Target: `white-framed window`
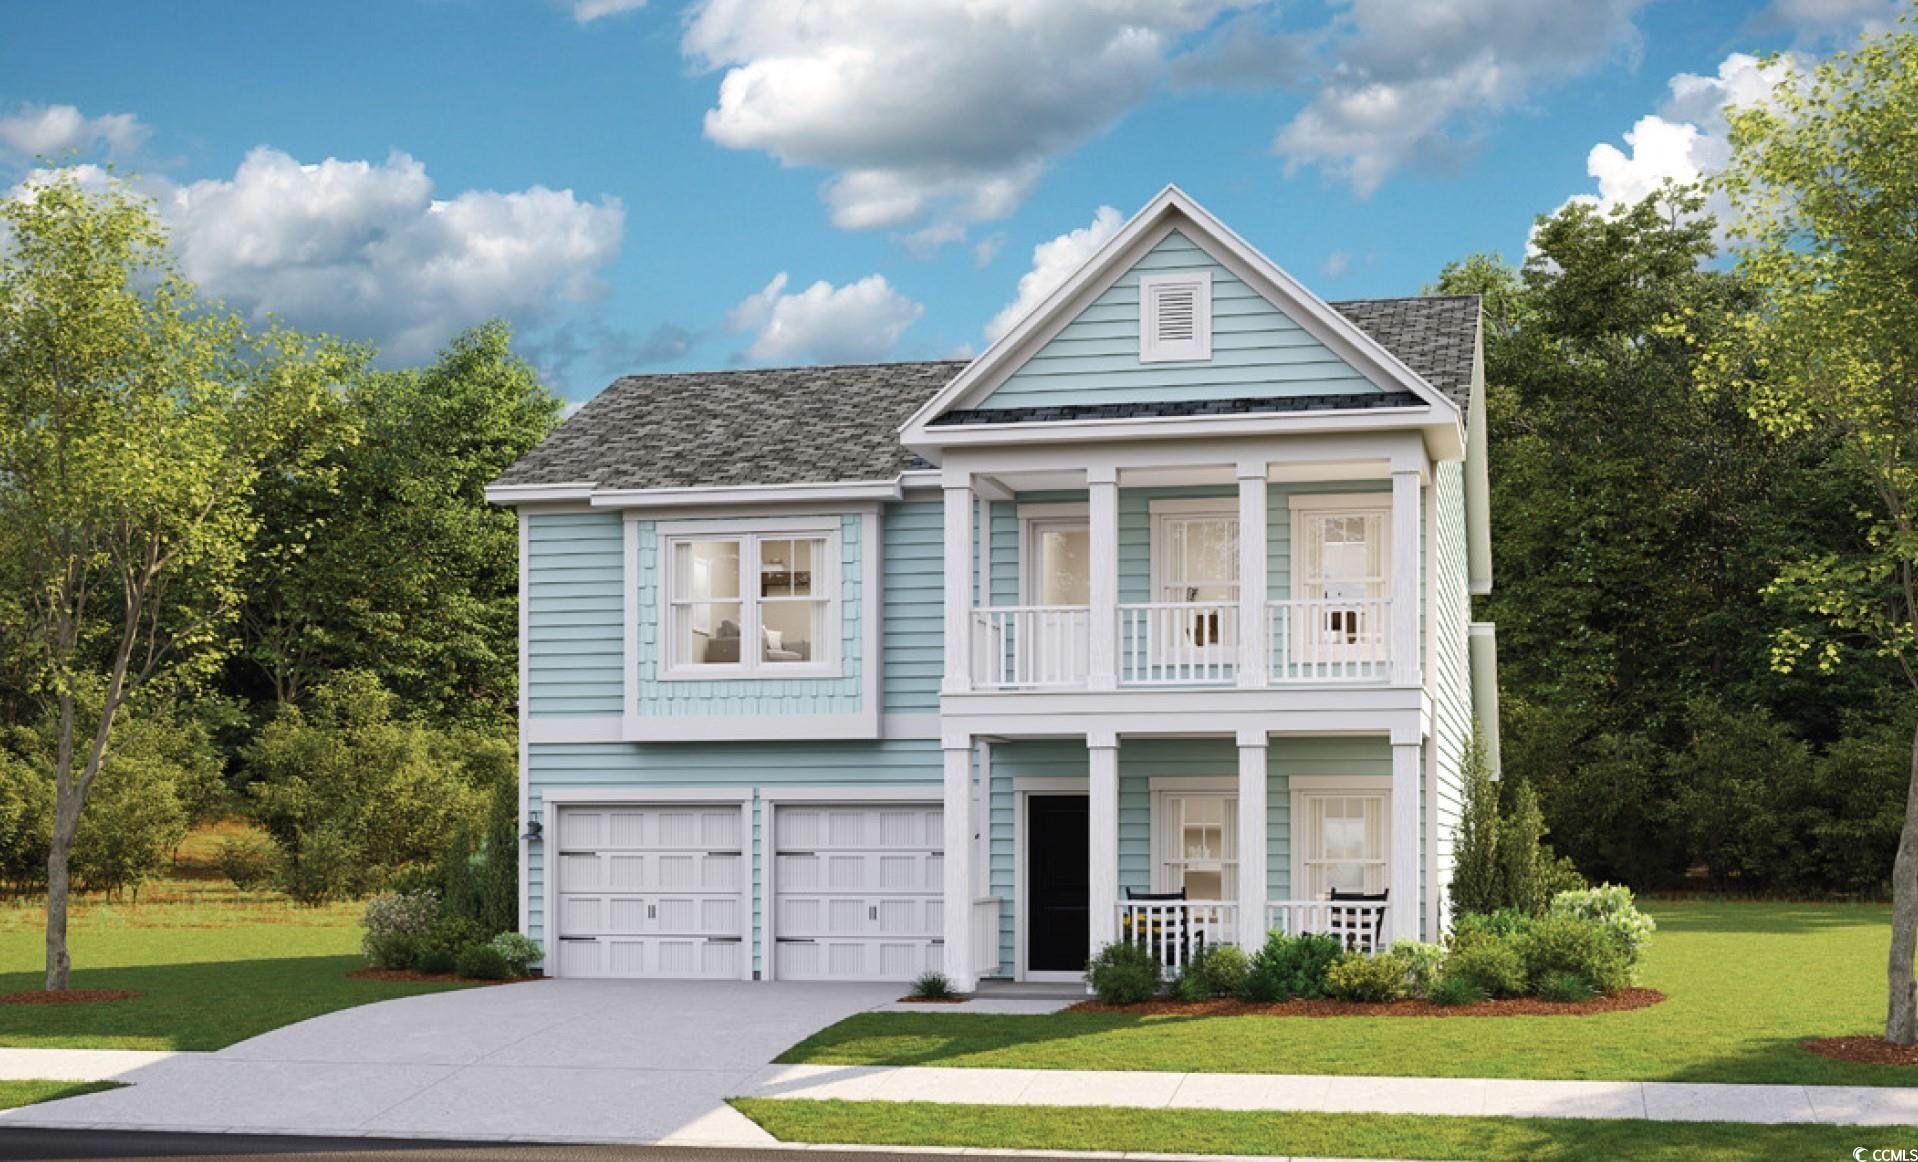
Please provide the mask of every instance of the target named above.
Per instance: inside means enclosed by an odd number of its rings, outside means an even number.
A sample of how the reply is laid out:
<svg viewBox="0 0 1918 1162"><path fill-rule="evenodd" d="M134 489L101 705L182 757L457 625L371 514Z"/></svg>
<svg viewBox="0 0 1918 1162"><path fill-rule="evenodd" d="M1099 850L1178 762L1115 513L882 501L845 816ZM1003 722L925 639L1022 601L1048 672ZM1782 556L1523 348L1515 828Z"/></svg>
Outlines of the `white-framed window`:
<svg viewBox="0 0 1918 1162"><path fill-rule="evenodd" d="M1387 494L1296 495L1291 502L1292 571L1291 594L1295 602L1295 643L1308 656L1331 661L1346 651L1367 657L1380 656L1388 627L1387 601L1390 591L1390 498Z"/></svg>
<svg viewBox="0 0 1918 1162"><path fill-rule="evenodd" d="M1210 360L1212 354L1211 299L1211 278L1209 270L1142 275L1139 282L1140 308L1140 361L1147 362Z"/></svg>
<svg viewBox="0 0 1918 1162"><path fill-rule="evenodd" d="M838 531L830 527L771 527L756 531L721 529L708 531L676 526L661 535L662 623L660 638L663 678L819 676L838 672Z"/></svg>
<svg viewBox="0 0 1918 1162"><path fill-rule="evenodd" d="M1299 792L1295 797L1295 809L1299 814L1298 840L1301 899L1325 900L1332 890L1375 894L1387 889L1389 877L1389 793L1365 790L1318 790Z"/></svg>
<svg viewBox="0 0 1918 1162"><path fill-rule="evenodd" d="M1165 792L1157 794L1154 890L1166 892L1185 891L1187 899L1230 901L1237 898L1238 852L1237 795L1229 792Z"/></svg>
<svg viewBox="0 0 1918 1162"><path fill-rule="evenodd" d="M1236 648L1235 614L1239 598L1240 532L1236 499L1231 498L1152 501L1149 543L1153 604L1193 606L1185 610L1160 610L1152 619L1152 656L1156 662L1174 658L1198 662L1229 661Z"/></svg>
<svg viewBox="0 0 1918 1162"><path fill-rule="evenodd" d="M1085 606L1089 604L1090 561L1088 517L1082 512L1048 512L1041 515L1022 516L1022 604L1050 606Z"/></svg>

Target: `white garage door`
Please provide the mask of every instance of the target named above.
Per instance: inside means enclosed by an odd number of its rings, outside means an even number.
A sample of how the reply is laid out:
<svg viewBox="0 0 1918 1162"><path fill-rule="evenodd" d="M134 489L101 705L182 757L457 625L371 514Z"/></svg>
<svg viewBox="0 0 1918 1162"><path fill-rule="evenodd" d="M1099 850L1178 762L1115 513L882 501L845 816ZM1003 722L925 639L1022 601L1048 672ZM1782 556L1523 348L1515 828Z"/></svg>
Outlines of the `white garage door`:
<svg viewBox="0 0 1918 1162"><path fill-rule="evenodd" d="M746 976L745 835L741 806L735 803L564 807L558 813L557 900L560 977L739 978Z"/></svg>
<svg viewBox="0 0 1918 1162"><path fill-rule="evenodd" d="M775 814L775 970L781 980L907 981L942 965L942 811L938 805L888 805L779 806Z"/></svg>

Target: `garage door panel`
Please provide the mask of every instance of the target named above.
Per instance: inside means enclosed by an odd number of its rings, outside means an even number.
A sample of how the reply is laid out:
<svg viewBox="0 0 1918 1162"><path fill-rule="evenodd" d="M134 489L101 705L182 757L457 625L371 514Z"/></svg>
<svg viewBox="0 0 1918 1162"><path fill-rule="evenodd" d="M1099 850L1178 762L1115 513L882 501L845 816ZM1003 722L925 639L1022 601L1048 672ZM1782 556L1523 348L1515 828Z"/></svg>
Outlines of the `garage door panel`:
<svg viewBox="0 0 1918 1162"><path fill-rule="evenodd" d="M939 961L935 941L942 935L940 897L943 886L938 852L943 840L941 808L922 804L858 804L780 807L775 814L774 892L775 972L784 979L861 980L911 980Z"/></svg>

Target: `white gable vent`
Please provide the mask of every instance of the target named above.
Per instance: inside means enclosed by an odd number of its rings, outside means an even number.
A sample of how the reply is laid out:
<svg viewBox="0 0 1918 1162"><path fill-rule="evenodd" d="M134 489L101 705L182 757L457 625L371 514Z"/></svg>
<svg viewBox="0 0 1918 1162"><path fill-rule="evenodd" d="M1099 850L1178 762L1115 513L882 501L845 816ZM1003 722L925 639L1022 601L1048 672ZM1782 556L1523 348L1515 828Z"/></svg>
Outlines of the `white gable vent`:
<svg viewBox="0 0 1918 1162"><path fill-rule="evenodd" d="M1140 278L1141 314L1141 335L1140 358L1142 362L1206 360L1211 358L1210 272L1186 272L1146 275Z"/></svg>

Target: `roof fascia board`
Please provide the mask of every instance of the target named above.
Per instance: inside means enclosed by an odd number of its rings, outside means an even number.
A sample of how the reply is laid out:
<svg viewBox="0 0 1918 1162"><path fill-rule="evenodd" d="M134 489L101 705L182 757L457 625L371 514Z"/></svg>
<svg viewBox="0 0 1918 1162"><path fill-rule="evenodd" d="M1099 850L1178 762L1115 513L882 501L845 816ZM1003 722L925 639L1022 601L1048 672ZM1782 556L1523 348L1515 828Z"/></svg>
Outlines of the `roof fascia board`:
<svg viewBox="0 0 1918 1162"><path fill-rule="evenodd" d="M947 450L987 446L1032 445L1124 440L1149 440L1219 436L1281 436L1302 433L1420 429L1426 432L1434 460L1458 459L1464 455L1463 431L1450 413L1430 406L1400 409L1368 409L1196 417L1141 417L1017 423L940 428L940 444L912 445L914 450L943 462Z"/></svg>
<svg viewBox="0 0 1918 1162"><path fill-rule="evenodd" d="M533 503L579 501L586 501L592 496L594 487L592 481L543 484L515 485L488 485L483 492L488 503L505 506Z"/></svg>
<svg viewBox="0 0 1918 1162"><path fill-rule="evenodd" d="M898 500L902 493L900 479L893 480L678 488L601 490L591 493L590 504L596 508L691 508L748 504L788 504L792 503L881 501Z"/></svg>

